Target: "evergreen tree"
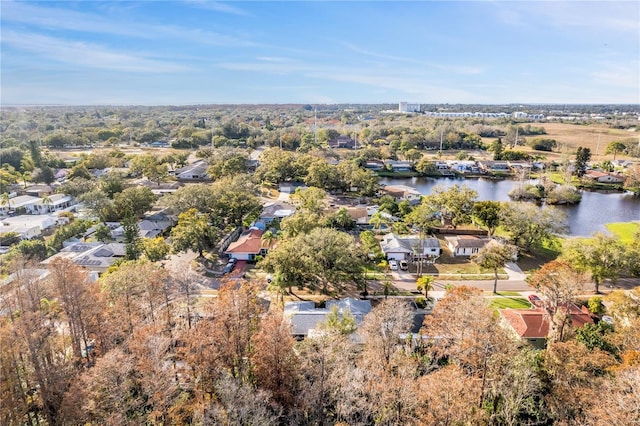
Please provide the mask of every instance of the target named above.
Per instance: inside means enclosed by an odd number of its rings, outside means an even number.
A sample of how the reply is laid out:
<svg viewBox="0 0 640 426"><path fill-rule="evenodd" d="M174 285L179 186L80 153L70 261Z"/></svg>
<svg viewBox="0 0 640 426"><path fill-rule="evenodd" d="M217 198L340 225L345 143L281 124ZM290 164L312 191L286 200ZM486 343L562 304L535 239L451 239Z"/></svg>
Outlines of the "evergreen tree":
<svg viewBox="0 0 640 426"><path fill-rule="evenodd" d="M584 148L586 147L579 146L576 153L575 168L574 172L576 176L581 177L586 173L587 165L590 160L591 156L591 152L589 148Z"/></svg>
<svg viewBox="0 0 640 426"><path fill-rule="evenodd" d="M127 214L122 222L124 230L125 243L126 247L125 248L126 252L125 254L126 260L135 260L139 258L141 253L141 240L139 234L139 228L135 218L132 215L128 210Z"/></svg>

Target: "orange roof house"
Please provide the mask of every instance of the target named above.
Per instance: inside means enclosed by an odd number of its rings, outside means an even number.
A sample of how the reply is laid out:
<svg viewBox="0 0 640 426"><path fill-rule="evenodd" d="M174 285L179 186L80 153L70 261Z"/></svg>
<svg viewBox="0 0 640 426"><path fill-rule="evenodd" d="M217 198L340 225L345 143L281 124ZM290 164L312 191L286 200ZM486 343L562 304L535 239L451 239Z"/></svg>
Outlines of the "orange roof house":
<svg viewBox="0 0 640 426"><path fill-rule="evenodd" d="M549 323L544 308L537 308L533 309L504 309L500 310L503 324L510 329L521 338L527 341L537 348L544 348L549 331ZM575 304L569 304L569 310L572 328L578 328L582 327L586 324L593 324L593 320L590 314L581 310Z"/></svg>
<svg viewBox="0 0 640 426"><path fill-rule="evenodd" d="M268 250L270 247L267 242L262 240L263 231L258 229L249 229L240 236L237 241L234 242L229 245L225 253L231 257L241 260L253 261L258 256L262 256L266 255Z"/></svg>

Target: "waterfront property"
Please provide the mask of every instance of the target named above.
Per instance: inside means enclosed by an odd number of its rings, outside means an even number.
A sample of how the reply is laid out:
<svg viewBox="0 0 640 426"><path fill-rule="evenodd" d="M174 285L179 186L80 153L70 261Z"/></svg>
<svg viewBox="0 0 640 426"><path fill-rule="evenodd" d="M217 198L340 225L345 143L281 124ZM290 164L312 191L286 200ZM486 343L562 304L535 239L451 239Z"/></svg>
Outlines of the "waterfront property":
<svg viewBox="0 0 640 426"><path fill-rule="evenodd" d="M451 251L453 256L470 256L479 252L492 238L488 237L483 237L471 235L457 235L453 236L446 236L445 239L448 247Z"/></svg>

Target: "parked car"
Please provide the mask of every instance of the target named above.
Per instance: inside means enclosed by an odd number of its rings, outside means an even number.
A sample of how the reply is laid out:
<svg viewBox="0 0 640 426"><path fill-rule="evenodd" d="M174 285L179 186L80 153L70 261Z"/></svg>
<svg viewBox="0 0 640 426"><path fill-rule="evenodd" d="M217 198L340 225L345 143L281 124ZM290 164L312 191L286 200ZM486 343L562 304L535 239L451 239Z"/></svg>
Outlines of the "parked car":
<svg viewBox="0 0 640 426"><path fill-rule="evenodd" d="M229 273L233 270L235 266L235 262L231 262L227 263L223 270L223 274L225 274L225 275Z"/></svg>
<svg viewBox="0 0 640 426"><path fill-rule="evenodd" d="M394 270L398 270L398 262L395 260L390 260L389 262L389 266L391 270L396 271Z"/></svg>
<svg viewBox="0 0 640 426"><path fill-rule="evenodd" d="M237 259L232 257L230 259L229 257L228 263L233 263L235 265L237 263Z"/></svg>
<svg viewBox="0 0 640 426"><path fill-rule="evenodd" d="M536 295L534 294L532 294L528 296L529 301L535 306L537 307L541 305L542 304L542 300Z"/></svg>
<svg viewBox="0 0 640 426"><path fill-rule="evenodd" d="M405 271L408 270L408 264L406 260L400 260L399 265L400 269Z"/></svg>

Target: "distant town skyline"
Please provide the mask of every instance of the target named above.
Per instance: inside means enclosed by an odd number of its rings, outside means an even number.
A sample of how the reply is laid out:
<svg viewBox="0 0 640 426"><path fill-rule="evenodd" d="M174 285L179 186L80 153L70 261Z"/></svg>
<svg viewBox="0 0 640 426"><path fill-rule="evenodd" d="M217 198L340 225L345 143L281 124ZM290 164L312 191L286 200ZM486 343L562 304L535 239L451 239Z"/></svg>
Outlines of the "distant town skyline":
<svg viewBox="0 0 640 426"><path fill-rule="evenodd" d="M640 3L636 1L502 2L395 2L388 1L316 2L215 2L198 0L134 2L1 2L1 104L121 105L323 103L465 103L640 104Z"/></svg>

